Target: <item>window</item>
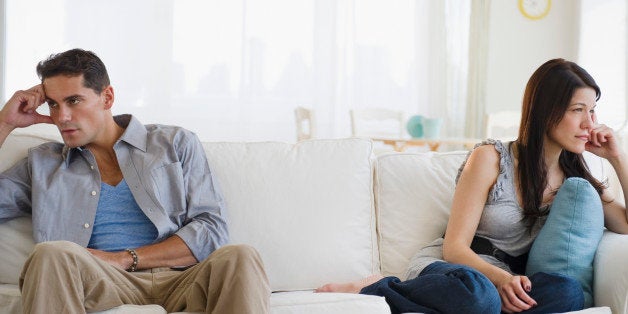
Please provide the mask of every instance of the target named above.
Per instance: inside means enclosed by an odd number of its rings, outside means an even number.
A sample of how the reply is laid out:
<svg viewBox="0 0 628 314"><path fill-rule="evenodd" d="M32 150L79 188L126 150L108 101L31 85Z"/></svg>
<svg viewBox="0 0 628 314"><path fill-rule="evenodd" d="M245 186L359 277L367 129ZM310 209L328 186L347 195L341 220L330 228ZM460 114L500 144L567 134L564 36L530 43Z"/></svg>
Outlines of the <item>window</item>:
<svg viewBox="0 0 628 314"><path fill-rule="evenodd" d="M581 30L579 56L579 64L592 75L601 89L602 95L596 108L599 121L617 130L623 126L628 116L627 108L628 98L626 93L627 81L626 75L628 70L627 64L628 52L626 48L627 35L626 30L626 15L627 9L625 0L582 0L581 5Z"/></svg>
<svg viewBox="0 0 628 314"><path fill-rule="evenodd" d="M318 137L345 137L350 135L349 110L354 108L381 107L418 114L456 118L450 125L463 125L465 95L448 96L448 90L466 91L466 65L469 5L459 5L458 1L376 0L262 0L258 1L150 0L93 2L78 0L4 0L6 7L5 77L4 98L10 97L15 90L27 88L38 83L34 69L37 62L54 53L77 47L95 51L107 65L115 94L114 114L132 113L145 123L160 123L181 125L196 132L202 140L265 140L294 141L296 137L294 110L300 105L316 111ZM456 16L446 14L456 8ZM447 106L432 106L436 101ZM451 48L456 54L444 53ZM430 36L435 30L440 36Z"/></svg>

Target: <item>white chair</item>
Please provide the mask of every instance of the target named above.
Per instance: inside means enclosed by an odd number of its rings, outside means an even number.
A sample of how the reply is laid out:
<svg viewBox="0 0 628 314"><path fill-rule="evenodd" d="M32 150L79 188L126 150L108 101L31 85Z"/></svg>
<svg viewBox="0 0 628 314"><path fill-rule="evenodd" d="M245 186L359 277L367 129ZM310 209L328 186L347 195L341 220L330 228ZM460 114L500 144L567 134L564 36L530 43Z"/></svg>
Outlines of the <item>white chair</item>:
<svg viewBox="0 0 628 314"><path fill-rule="evenodd" d="M404 113L401 111L379 108L366 108L362 109L356 109L350 110L352 136L357 137L380 138L390 138L399 139L404 137L405 131L405 126Z"/></svg>
<svg viewBox="0 0 628 314"><path fill-rule="evenodd" d="M501 111L487 114L485 120L485 138L490 138L505 141L510 141L516 139L518 136L519 127L521 116L521 112L517 111Z"/></svg>
<svg viewBox="0 0 628 314"><path fill-rule="evenodd" d="M314 114L313 110L300 106L295 109L296 127L297 141L315 138L315 131Z"/></svg>

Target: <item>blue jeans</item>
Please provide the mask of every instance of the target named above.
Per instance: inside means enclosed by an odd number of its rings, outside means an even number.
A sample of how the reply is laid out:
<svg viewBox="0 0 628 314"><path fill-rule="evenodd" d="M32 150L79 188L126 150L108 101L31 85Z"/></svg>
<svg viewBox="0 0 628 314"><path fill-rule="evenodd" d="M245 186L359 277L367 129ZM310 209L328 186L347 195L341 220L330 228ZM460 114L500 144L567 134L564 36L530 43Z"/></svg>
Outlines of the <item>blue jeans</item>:
<svg viewBox="0 0 628 314"><path fill-rule="evenodd" d="M435 262L427 266L416 278L401 282L397 277L386 277L375 283L362 289L361 294L384 296L393 314L411 312L417 312L429 314L434 313L501 313L501 300L496 288L489 279L479 272L467 266L442 262ZM558 313L583 309L584 300L583 291L577 280L564 276L556 274L536 273L530 277L532 284L532 291L528 294L538 303L536 307L521 313Z"/></svg>

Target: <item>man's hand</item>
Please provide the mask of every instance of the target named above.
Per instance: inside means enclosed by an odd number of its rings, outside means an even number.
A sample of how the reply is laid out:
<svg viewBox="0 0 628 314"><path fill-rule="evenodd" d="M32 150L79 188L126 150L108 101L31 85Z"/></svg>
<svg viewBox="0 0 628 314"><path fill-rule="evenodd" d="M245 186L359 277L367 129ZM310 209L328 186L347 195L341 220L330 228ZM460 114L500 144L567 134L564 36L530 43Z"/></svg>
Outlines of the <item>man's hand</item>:
<svg viewBox="0 0 628 314"><path fill-rule="evenodd" d="M17 91L7 102L0 112L0 130L3 129L9 132L16 128L21 128L40 123L48 123L52 124L53 122L50 116L42 115L36 112L37 108L45 102L45 96L42 84L33 87L27 90Z"/></svg>
<svg viewBox="0 0 628 314"><path fill-rule="evenodd" d="M133 262L133 258L129 253L125 251L115 252L109 252L88 248L87 249L90 253L96 257L118 268L125 270L129 269Z"/></svg>

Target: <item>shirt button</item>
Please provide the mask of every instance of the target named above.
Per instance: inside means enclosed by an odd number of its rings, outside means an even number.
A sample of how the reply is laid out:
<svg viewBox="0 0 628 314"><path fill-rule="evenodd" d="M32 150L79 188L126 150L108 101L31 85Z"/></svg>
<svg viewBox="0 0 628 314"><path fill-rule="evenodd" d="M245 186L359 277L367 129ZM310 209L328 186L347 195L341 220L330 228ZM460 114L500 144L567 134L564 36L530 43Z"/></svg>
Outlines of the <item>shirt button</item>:
<svg viewBox="0 0 628 314"><path fill-rule="evenodd" d="M93 171L94 167L93 165L92 165L90 165L90 169L92 169Z"/></svg>
<svg viewBox="0 0 628 314"><path fill-rule="evenodd" d="M85 229L89 228L90 226L90 224L88 223L86 223L83 225Z"/></svg>
<svg viewBox="0 0 628 314"><path fill-rule="evenodd" d="M92 191L91 194L93 196L95 196L97 194L96 191Z"/></svg>

